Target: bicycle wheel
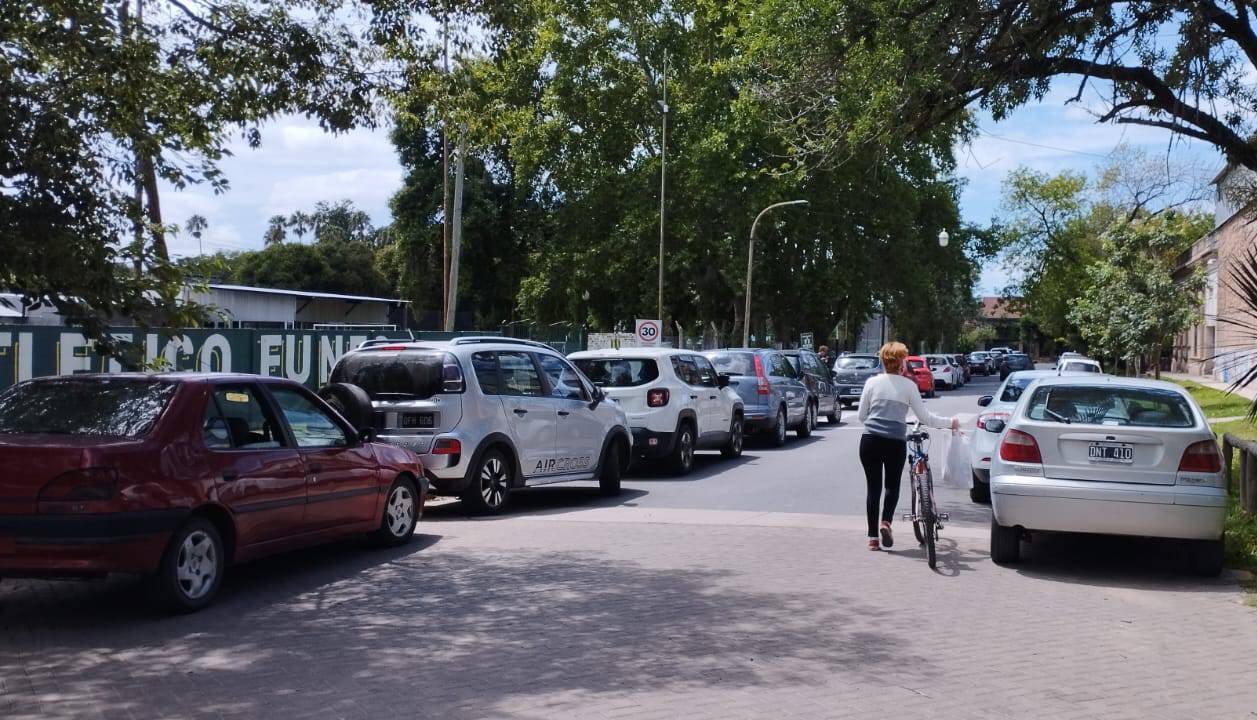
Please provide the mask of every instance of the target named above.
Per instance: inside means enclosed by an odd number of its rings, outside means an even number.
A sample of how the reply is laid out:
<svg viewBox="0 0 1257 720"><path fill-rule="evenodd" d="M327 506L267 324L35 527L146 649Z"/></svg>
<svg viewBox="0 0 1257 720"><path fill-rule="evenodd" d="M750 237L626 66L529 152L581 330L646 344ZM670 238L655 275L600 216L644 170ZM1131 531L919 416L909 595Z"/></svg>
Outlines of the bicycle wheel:
<svg viewBox="0 0 1257 720"><path fill-rule="evenodd" d="M936 566L936 552L935 543L937 532L935 513L932 502L932 479L928 470L923 480L923 486L921 490L921 521L922 531L927 552L927 558L928 566L933 570Z"/></svg>
<svg viewBox="0 0 1257 720"><path fill-rule="evenodd" d="M919 545L923 545L925 541L922 529L920 510L918 503L919 492L918 491L919 477L914 473L910 473L910 480L911 504L911 517L914 518L912 524L914 535Z"/></svg>

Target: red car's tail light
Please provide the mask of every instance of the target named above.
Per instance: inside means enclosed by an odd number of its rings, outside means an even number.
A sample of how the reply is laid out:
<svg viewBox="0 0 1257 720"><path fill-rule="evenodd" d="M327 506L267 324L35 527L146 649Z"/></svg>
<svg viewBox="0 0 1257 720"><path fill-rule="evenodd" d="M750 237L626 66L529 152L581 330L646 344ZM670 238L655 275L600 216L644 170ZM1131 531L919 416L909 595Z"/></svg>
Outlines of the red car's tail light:
<svg viewBox="0 0 1257 720"><path fill-rule="evenodd" d="M41 490L38 497L38 512L82 513L99 511L105 508L113 498L117 482L117 472L112 468L95 467L69 471L58 476L46 484Z"/></svg>
<svg viewBox="0 0 1257 720"><path fill-rule="evenodd" d="M452 438L439 438L434 444L431 453L435 455L456 455L461 454L461 444L460 440Z"/></svg>
<svg viewBox="0 0 1257 720"><path fill-rule="evenodd" d="M662 388L648 390L647 397L647 405L650 407L662 407L667 405L670 399L670 393L668 389Z"/></svg>
<svg viewBox="0 0 1257 720"><path fill-rule="evenodd" d="M1184 472L1217 473L1222 471L1222 460L1216 442L1212 440L1204 440L1193 444L1187 447L1182 456L1178 470Z"/></svg>
<svg viewBox="0 0 1257 720"><path fill-rule="evenodd" d="M763 364L758 354L754 356L754 365L757 378L757 394L762 395L767 395L771 392L769 383L765 375Z"/></svg>
<svg viewBox="0 0 1257 720"><path fill-rule="evenodd" d="M1008 430L1001 444L999 453L1002 460L1009 462L1042 464L1042 459L1040 450L1034 437L1024 432L1017 430Z"/></svg>

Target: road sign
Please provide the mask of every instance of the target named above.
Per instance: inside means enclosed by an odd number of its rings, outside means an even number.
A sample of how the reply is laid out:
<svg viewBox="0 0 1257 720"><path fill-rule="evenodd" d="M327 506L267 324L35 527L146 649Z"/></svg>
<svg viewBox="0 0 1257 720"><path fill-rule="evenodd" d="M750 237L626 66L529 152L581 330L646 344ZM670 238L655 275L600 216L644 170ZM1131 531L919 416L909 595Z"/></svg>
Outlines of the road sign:
<svg viewBox="0 0 1257 720"><path fill-rule="evenodd" d="M801 333L800 345L802 349L813 350L814 348L814 338L813 333L809 332L805 333Z"/></svg>
<svg viewBox="0 0 1257 720"><path fill-rule="evenodd" d="M636 319L636 330L635 334L643 346L654 347L659 345L661 332L661 324L659 320L649 319Z"/></svg>

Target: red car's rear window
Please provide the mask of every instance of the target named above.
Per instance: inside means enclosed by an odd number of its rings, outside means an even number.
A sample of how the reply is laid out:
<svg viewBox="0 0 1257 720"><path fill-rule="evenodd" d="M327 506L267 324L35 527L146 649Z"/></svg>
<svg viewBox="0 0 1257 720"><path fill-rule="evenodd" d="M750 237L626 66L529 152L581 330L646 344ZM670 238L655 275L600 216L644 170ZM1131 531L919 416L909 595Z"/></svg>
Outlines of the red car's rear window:
<svg viewBox="0 0 1257 720"><path fill-rule="evenodd" d="M56 378L19 384L0 394L0 434L44 434L138 437L149 433L176 390L176 383L136 378L96 378L90 379Z"/></svg>

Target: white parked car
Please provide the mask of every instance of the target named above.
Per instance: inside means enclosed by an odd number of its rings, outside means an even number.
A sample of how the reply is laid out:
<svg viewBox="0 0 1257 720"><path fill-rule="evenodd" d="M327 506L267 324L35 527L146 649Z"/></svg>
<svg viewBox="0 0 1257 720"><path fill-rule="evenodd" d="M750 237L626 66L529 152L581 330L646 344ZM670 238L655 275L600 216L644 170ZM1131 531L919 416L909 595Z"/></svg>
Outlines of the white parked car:
<svg viewBox="0 0 1257 720"><path fill-rule="evenodd" d="M1063 372L1089 373L1102 374L1102 367L1098 361L1088 358L1079 356L1077 357L1062 357L1057 365L1057 369Z"/></svg>
<svg viewBox="0 0 1257 720"><path fill-rule="evenodd" d="M691 472L696 449L719 449L726 457L735 458L742 454L744 427L744 407L739 394L729 387L729 377L717 373L709 359L701 354L679 349L623 348L572 353L568 358L626 413L633 437L633 446L638 458L665 458L678 475Z"/></svg>
<svg viewBox="0 0 1257 720"><path fill-rule="evenodd" d="M1000 433L1024 391L1036 381L1045 378L1062 376L1056 370L1025 370L1011 373L994 394L980 397L977 403L984 408L976 417L976 428L970 448L970 461L973 473L970 497L973 502L985 504L990 502L990 471L993 457L997 449Z"/></svg>
<svg viewBox="0 0 1257 720"><path fill-rule="evenodd" d="M932 374L936 385L942 389L953 389L963 384L963 372L950 356L939 354L927 354L923 355Z"/></svg>
<svg viewBox="0 0 1257 720"><path fill-rule="evenodd" d="M1022 394L1005 426L991 470L992 521L991 556L996 563L1013 563L1020 559L1020 541L1025 531L1090 533L1179 539L1189 543L1194 571L1216 576L1222 569L1228 482L1215 437L1198 405L1183 388L1166 382L1110 377L1072 377L1042 378Z"/></svg>

